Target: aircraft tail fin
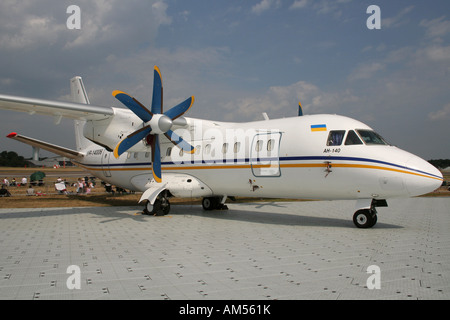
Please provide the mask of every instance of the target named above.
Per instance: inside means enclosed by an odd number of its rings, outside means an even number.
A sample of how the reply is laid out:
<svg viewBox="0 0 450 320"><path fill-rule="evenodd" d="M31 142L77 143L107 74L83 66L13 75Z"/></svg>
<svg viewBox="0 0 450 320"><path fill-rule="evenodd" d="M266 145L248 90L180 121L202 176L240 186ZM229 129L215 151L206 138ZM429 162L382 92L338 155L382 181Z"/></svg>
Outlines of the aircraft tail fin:
<svg viewBox="0 0 450 320"><path fill-rule="evenodd" d="M73 102L85 104L90 104L90 102L86 91L81 77L77 76L72 78L70 82L71 84L71 97Z"/></svg>
<svg viewBox="0 0 450 320"><path fill-rule="evenodd" d="M85 88L81 76L75 76L70 80L71 96L73 102L84 104L90 104L90 102ZM90 144L90 141L84 137L83 133L83 129L86 121L80 120L74 120L75 127L75 131L76 147L78 151L82 150Z"/></svg>

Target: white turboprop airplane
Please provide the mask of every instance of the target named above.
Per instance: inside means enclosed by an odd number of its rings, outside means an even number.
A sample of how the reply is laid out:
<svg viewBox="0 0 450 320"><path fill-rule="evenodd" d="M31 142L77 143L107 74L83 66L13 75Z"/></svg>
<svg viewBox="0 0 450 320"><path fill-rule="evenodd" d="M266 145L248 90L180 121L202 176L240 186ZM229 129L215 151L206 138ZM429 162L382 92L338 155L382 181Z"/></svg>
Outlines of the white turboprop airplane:
<svg viewBox="0 0 450 320"><path fill-rule="evenodd" d="M193 104L194 96L164 112L161 71L155 66L152 104L149 110L134 98L121 91L114 91L113 95L128 108L104 107L90 105L81 77L71 78L71 92L74 103L0 95L0 108L54 116L56 124L64 117L75 119L76 151L11 132L8 137L64 156L102 180L127 189L143 192L140 202L145 201L144 213L158 215L168 214L170 208L169 197L202 197L203 209L210 210L222 208L227 198L236 196L247 197L322 199L357 199L353 221L358 228L370 228L377 222L376 207L387 206L386 198L411 197L431 192L440 186L443 180L442 174L425 160L389 144L384 139L365 124L351 118L335 115L302 115L300 105L299 116L289 118L269 120L264 113L265 121L241 123L229 123L188 118L182 116Z"/></svg>

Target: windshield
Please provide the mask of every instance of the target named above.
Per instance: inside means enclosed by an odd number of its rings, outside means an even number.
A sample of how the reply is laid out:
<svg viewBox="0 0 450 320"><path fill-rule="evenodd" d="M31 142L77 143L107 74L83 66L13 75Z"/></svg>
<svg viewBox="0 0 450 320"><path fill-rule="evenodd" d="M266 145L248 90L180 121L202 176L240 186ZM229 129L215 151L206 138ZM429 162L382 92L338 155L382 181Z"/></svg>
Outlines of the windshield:
<svg viewBox="0 0 450 320"><path fill-rule="evenodd" d="M373 131L369 130L357 130L358 133L361 137L365 143L365 144L370 145L388 145L388 144L380 135Z"/></svg>
<svg viewBox="0 0 450 320"><path fill-rule="evenodd" d="M353 130L349 130L345 143L345 145L361 145L363 144L357 135Z"/></svg>

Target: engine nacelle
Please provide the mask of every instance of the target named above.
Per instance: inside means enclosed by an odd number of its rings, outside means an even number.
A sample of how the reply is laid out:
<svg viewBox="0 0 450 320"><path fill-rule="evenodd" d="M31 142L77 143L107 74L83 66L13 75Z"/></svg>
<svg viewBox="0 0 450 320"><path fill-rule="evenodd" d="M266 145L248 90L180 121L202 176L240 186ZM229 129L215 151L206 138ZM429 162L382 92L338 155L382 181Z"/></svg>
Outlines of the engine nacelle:
<svg viewBox="0 0 450 320"><path fill-rule="evenodd" d="M168 189L173 196L186 198L211 196L213 193L211 189L204 183L200 180L192 176L186 174L170 173L164 173L163 177L164 183L162 184L154 182L150 174L139 175L132 178L131 182L135 188L144 192L140 201L147 199L152 202L161 191Z"/></svg>
<svg viewBox="0 0 450 320"><path fill-rule="evenodd" d="M108 118L103 120L95 121L86 121L83 130L84 137L97 144L106 148L110 151L114 150L117 144L124 138L135 131L141 128L143 124L139 118L130 111L126 109L114 108L114 116ZM128 151L145 152L149 150L149 147L143 142L137 144Z"/></svg>

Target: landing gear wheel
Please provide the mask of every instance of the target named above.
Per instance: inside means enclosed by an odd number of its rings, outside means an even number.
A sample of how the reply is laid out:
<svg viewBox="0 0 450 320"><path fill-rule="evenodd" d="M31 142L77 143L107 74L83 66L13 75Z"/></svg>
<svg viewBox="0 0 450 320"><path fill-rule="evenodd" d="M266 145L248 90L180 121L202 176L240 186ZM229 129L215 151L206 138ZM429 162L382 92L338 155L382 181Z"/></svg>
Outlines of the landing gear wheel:
<svg viewBox="0 0 450 320"><path fill-rule="evenodd" d="M153 210L154 206L152 205L151 205L150 201L147 201L143 210L142 214L147 215L152 215Z"/></svg>
<svg viewBox="0 0 450 320"><path fill-rule="evenodd" d="M163 198L159 199L161 198L156 199L153 205L150 204L150 201L148 201L144 209L143 214L148 215L158 216L162 216L167 215L170 211L170 203L168 199L164 197Z"/></svg>
<svg viewBox="0 0 450 320"><path fill-rule="evenodd" d="M170 203L168 199L164 197L165 198L157 199L155 201L154 206L154 210L153 215L156 216L162 216L167 215L170 211Z"/></svg>
<svg viewBox="0 0 450 320"><path fill-rule="evenodd" d="M363 209L356 211L353 217L353 221L357 228L370 228L374 226L376 224L377 220L377 216L375 212L371 210L367 209Z"/></svg>
<svg viewBox="0 0 450 320"><path fill-rule="evenodd" d="M220 204L220 198L216 197L207 197L202 199L202 206L204 210L209 211L214 210L218 208Z"/></svg>

